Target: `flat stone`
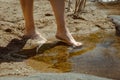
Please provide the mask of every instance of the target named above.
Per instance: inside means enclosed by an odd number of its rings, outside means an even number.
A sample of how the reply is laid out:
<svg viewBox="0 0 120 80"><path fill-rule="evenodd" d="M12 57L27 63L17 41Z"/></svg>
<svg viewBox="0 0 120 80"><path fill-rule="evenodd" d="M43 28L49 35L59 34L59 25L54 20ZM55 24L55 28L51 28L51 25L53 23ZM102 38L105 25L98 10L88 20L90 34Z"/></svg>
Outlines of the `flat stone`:
<svg viewBox="0 0 120 80"><path fill-rule="evenodd" d="M0 80L111 80L113 79L109 79L95 76L91 75L82 74L72 73L38 73L40 74L36 74L32 76L24 77L1 77Z"/></svg>

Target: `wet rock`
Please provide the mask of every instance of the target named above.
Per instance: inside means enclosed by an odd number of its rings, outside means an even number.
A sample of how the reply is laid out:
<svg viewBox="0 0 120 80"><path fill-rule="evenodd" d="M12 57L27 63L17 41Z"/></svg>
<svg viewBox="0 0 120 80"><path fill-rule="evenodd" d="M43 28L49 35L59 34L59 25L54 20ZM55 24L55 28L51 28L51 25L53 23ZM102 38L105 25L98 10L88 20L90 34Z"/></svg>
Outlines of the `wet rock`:
<svg viewBox="0 0 120 80"><path fill-rule="evenodd" d="M73 68L72 70L77 73L81 73L93 75L104 77L113 79L118 80L120 80L120 76L119 78L120 72L120 68L119 70L120 64L119 66L120 62L120 58L117 56L116 56L119 52L116 48L112 46L114 42L115 41L111 40L109 38L107 39L102 42L98 44L96 44L96 47L89 51L88 51L85 53L81 55L77 56L71 58L72 62L74 63Z"/></svg>
<svg viewBox="0 0 120 80"><path fill-rule="evenodd" d="M109 79L95 76L91 75L82 74L68 73L60 73L62 74L58 73L38 73L40 74L31 75L33 76L21 77L1 77L0 80L111 80L113 79Z"/></svg>
<svg viewBox="0 0 120 80"><path fill-rule="evenodd" d="M113 23L115 24L116 34L118 36L120 36L120 15L110 15L109 18L111 18Z"/></svg>

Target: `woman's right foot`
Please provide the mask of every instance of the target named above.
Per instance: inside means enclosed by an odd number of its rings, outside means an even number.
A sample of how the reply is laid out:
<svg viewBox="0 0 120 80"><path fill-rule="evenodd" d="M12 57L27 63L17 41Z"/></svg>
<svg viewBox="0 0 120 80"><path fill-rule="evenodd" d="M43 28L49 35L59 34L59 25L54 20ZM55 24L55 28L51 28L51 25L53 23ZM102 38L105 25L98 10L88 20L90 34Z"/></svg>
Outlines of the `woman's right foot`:
<svg viewBox="0 0 120 80"><path fill-rule="evenodd" d="M47 40L38 33L37 33L33 35L25 35L24 38L28 39L24 47L22 48L25 49L30 49L43 45Z"/></svg>

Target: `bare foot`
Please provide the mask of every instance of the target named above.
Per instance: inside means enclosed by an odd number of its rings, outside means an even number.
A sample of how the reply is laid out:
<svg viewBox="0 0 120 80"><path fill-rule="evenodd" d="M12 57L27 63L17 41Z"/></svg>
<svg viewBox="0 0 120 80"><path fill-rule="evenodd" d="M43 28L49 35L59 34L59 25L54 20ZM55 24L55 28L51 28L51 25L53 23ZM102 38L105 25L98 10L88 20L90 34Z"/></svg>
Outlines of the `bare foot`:
<svg viewBox="0 0 120 80"><path fill-rule="evenodd" d="M25 49L33 49L33 48L42 46L47 40L38 33L37 34L31 35L26 35L23 37L28 39L24 47L22 48Z"/></svg>
<svg viewBox="0 0 120 80"><path fill-rule="evenodd" d="M64 34L60 33L62 34L56 34L56 38L66 43L71 46L76 47L81 47L82 45L82 43L75 41L75 40L70 33Z"/></svg>

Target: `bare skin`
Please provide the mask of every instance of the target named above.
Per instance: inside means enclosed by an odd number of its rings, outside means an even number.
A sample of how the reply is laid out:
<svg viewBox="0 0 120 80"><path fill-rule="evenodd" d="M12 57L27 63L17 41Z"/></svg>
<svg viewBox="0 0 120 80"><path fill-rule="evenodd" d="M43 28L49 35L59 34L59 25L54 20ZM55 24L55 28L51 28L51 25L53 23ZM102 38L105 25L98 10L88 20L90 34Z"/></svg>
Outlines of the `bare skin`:
<svg viewBox="0 0 120 80"><path fill-rule="evenodd" d="M23 11L23 13L25 21L25 37L34 39L38 39L40 43L41 42L43 43L47 41L44 37L42 37L40 33L37 32L35 27L34 24L33 10L33 0L20 0L22 9Z"/></svg>
<svg viewBox="0 0 120 80"><path fill-rule="evenodd" d="M64 14L64 10L65 6L64 0L50 0L50 2L51 4L55 15L57 26L56 38L61 40L68 44L68 45L77 46L81 46L82 44L82 43L75 41L75 40L70 33L65 24ZM24 16L25 22L25 34L26 36L34 39L34 38L38 38L38 39L43 41L44 43L46 40L46 39L42 37L40 33L37 33L34 25L33 10L33 0L20 0L21 2L21 4Z"/></svg>

